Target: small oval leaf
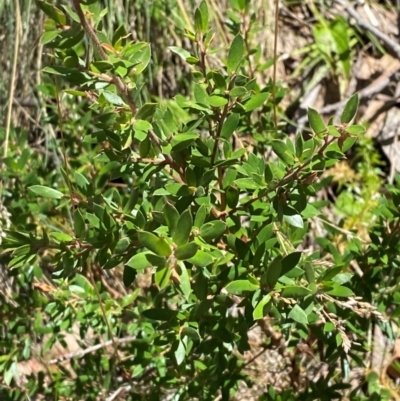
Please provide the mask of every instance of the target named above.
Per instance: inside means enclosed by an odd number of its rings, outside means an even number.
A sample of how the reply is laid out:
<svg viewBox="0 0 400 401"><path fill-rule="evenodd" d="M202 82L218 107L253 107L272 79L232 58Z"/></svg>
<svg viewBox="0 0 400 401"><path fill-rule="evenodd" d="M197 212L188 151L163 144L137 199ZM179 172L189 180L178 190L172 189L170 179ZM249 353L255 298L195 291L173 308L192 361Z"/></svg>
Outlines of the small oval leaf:
<svg viewBox="0 0 400 401"><path fill-rule="evenodd" d="M228 56L227 64L228 72L231 73L235 72L239 66L244 56L245 48L245 44L243 38L239 33L235 38L234 38L229 51Z"/></svg>
<svg viewBox="0 0 400 401"><path fill-rule="evenodd" d="M175 255L178 260L186 260L191 258L195 256L195 255L198 250L198 244L192 242L178 247L175 251Z"/></svg>
<svg viewBox="0 0 400 401"><path fill-rule="evenodd" d="M307 288L293 285L283 287L282 296L286 298L299 298L304 297L311 294L312 292L308 289Z"/></svg>
<svg viewBox="0 0 400 401"><path fill-rule="evenodd" d="M174 235L179 218L180 217L178 212L174 206L167 202L164 207L164 215L169 231L170 236Z"/></svg>
<svg viewBox="0 0 400 401"><path fill-rule="evenodd" d="M325 124L321 116L315 109L309 108L308 111L308 119L311 127L313 131L317 134L318 134L322 132L327 129L326 128Z"/></svg>
<svg viewBox="0 0 400 401"><path fill-rule="evenodd" d="M179 218L178 222L177 223L176 229L172 238L173 238L174 243L178 245L182 245L188 242L191 231L193 225L193 221L190 209L186 209Z"/></svg>
<svg viewBox="0 0 400 401"><path fill-rule="evenodd" d="M300 214L296 214L294 215L287 215L283 216L283 219L287 222L294 227L300 228L304 228L304 223L303 219Z"/></svg>
<svg viewBox="0 0 400 401"><path fill-rule="evenodd" d="M211 265L213 262L213 258L207 253L201 250L198 250L194 256L192 258L188 259L188 263L189 262L195 265L195 266L204 267Z"/></svg>
<svg viewBox="0 0 400 401"><path fill-rule="evenodd" d="M275 153L285 164L290 165L288 166L293 165L294 161L294 157L292 153L288 148L285 142L284 142L280 140L273 140L271 143L272 148Z"/></svg>
<svg viewBox="0 0 400 401"><path fill-rule="evenodd" d="M270 307L271 298L271 294L268 294L258 303L253 312L253 318L254 320L263 319L266 315L268 312L268 307Z"/></svg>
<svg viewBox="0 0 400 401"><path fill-rule="evenodd" d="M267 92L264 92L254 95L244 104L244 108L246 112L249 112L263 105L270 95L271 94Z"/></svg>
<svg viewBox="0 0 400 401"><path fill-rule="evenodd" d="M228 293L235 295L240 295L244 292L249 291L255 291L259 289L259 286L248 280L235 280L227 285L225 288Z"/></svg>
<svg viewBox="0 0 400 401"><path fill-rule="evenodd" d="M54 199L61 199L64 195L60 191L56 190L55 189L40 185L34 185L30 187L28 189L37 195Z"/></svg>
<svg viewBox="0 0 400 401"><path fill-rule="evenodd" d="M226 225L223 221L217 220L204 224L200 229L200 235L205 241L209 241L219 237L224 233L226 226Z"/></svg>
<svg viewBox="0 0 400 401"><path fill-rule="evenodd" d="M297 322L306 326L308 325L308 322L307 315L303 309L301 308L296 304L292 309L289 314L288 317Z"/></svg>
<svg viewBox="0 0 400 401"><path fill-rule="evenodd" d="M138 234L138 238L141 244L148 249L156 254L160 256L168 256L172 253L171 248L165 240L158 237L152 233L143 231L139 231Z"/></svg>
<svg viewBox="0 0 400 401"><path fill-rule="evenodd" d="M340 297L349 297L354 296L354 294L352 290L347 287L342 286L338 285L335 285L332 290L326 292L328 295Z"/></svg>
<svg viewBox="0 0 400 401"><path fill-rule="evenodd" d="M341 116L341 123L344 124L349 124L355 116L357 112L358 106L358 94L356 93L348 100L344 108L343 112Z"/></svg>

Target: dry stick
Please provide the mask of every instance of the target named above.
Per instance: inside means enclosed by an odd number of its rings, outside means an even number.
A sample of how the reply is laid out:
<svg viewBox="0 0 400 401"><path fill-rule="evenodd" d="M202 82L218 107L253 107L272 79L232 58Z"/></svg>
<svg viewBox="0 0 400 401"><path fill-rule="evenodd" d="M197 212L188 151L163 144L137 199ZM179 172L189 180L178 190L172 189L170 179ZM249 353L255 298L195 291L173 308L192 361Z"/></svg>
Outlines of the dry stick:
<svg viewBox="0 0 400 401"><path fill-rule="evenodd" d="M358 13L354 8L349 5L349 3L343 0L334 0L337 4L341 5L348 14L353 18L354 18L359 26L370 32L383 42L385 46L395 54L398 59L400 59L400 45L376 28L365 21Z"/></svg>
<svg viewBox="0 0 400 401"><path fill-rule="evenodd" d="M127 394L132 388L132 386L130 385L124 385L120 387L110 395L110 396L105 399L105 401L113 401L120 397L121 397Z"/></svg>
<svg viewBox="0 0 400 401"><path fill-rule="evenodd" d="M346 2L342 0L334 0L337 4L341 5L350 17L354 18L359 26L370 32L383 42L386 47L394 53L399 60L400 58L400 45L391 39L386 35L368 23L359 15L357 11ZM392 80L396 80L396 77L400 71L400 68L388 76L384 73L380 79L379 77L375 84L370 85L359 92L359 99L370 97L380 92L387 87ZM338 109L342 108L347 104L347 100L325 106L318 111L322 114L326 114L335 113ZM300 118L298 122L300 126L307 121L307 116Z"/></svg>
<svg viewBox="0 0 400 401"><path fill-rule="evenodd" d="M379 78L375 84L370 85L359 92L358 96L360 100L366 98L368 98L380 92L388 86L390 82L395 80L400 71L400 68L393 73L387 77L385 73ZM348 100L344 100L333 104L328 105L320 109L319 112L321 114L328 114L336 112L338 109L343 108L346 104ZM307 120L307 116L304 116L298 120L298 125L304 124Z"/></svg>
<svg viewBox="0 0 400 401"><path fill-rule="evenodd" d="M88 22L83 12L80 4L80 0L72 0L76 11L82 26L86 34L89 38L98 52L101 58L105 61L107 61L108 57L101 44L95 32L92 27ZM137 107L130 94L128 86L119 77L112 75L110 80L116 87L119 93L129 106L134 117L137 111ZM181 167L175 162L171 156L167 154L162 154L168 164L179 174L179 180L182 184L184 181L184 173ZM148 135L151 141L159 148L161 148L161 143L159 138L153 130L149 130Z"/></svg>
<svg viewBox="0 0 400 401"><path fill-rule="evenodd" d="M123 338L118 338L113 340L109 340L105 342L89 347L85 349L74 352L69 353L57 358L49 360L47 364L57 364L74 358L81 357L85 355L96 351L100 349L105 348L114 344L115 343L120 344L124 344L135 341L137 337L131 336Z"/></svg>

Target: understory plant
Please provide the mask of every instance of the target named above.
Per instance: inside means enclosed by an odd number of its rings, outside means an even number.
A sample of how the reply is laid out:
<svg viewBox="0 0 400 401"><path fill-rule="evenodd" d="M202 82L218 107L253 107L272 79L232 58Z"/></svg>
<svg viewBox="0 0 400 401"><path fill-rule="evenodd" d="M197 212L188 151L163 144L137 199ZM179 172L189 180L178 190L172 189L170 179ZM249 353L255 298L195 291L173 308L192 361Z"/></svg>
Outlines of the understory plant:
<svg viewBox="0 0 400 401"><path fill-rule="evenodd" d="M189 96L178 94L172 99L144 98L147 70L152 63L150 43L133 40L122 24L108 37L102 22L107 12L94 0L77 0L59 7L41 0L37 3L47 16L41 40L46 49L43 85L39 89L49 102L48 121L55 132L37 164L25 134L19 135L5 161L9 177L25 196L13 200L11 191L4 193L4 203L13 213L13 227L8 230L0 248L8 267L23 283L19 303L9 302L2 313L17 323L3 321L0 366L8 399L22 399L24 394L44 394L53 399L107 399L120 390L127 399L150 400L233 399L241 384L251 385L244 356L252 348L248 332L258 326L261 331L264 353L273 348L291 358L290 387L280 394L273 384L260 395L260 400L342 399L343 394L354 400L365 400L373 394L390 399L380 386L362 387L365 376L353 388L349 381L353 368L362 366L369 349L369 334L375 324L394 335L385 311L400 302L395 281L398 276L399 190L393 185L377 202L367 239L330 218L334 202L321 195L332 179L324 173L346 158L346 153L365 131L362 125L353 124L358 105L357 93L349 99L338 121L325 121L315 109L308 109L309 130L289 137L283 118L284 85L270 78L265 86L258 83L254 62L261 64L241 22L249 9L249 1L232 2L230 46L218 49L208 6L204 0L194 12L193 28L185 30L186 48L172 46L164 50L183 59L190 71L191 87ZM68 357L68 368L56 357L42 362L46 368L21 380L20 365L32 357L35 341L43 341L42 359L57 341L65 344L65 335L77 329L81 350ZM318 379L304 378L298 356L302 349L314 355L315 365L325 363L329 367ZM114 281L123 281L123 289L110 291ZM399 316L397 305L392 318ZM90 337L93 344L83 343Z"/></svg>

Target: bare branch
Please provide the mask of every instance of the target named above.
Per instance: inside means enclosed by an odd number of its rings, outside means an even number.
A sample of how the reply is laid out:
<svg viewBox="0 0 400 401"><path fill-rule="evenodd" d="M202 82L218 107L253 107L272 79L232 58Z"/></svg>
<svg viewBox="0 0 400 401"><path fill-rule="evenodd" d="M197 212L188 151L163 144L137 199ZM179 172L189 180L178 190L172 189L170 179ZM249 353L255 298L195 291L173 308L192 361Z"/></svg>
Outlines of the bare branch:
<svg viewBox="0 0 400 401"><path fill-rule="evenodd" d="M106 347L111 346L115 343L120 344L124 344L135 341L137 337L131 336L123 338L117 338L101 343L95 345L78 351L69 353L57 358L50 360L47 364L57 364L61 362L75 358L81 357L85 355Z"/></svg>

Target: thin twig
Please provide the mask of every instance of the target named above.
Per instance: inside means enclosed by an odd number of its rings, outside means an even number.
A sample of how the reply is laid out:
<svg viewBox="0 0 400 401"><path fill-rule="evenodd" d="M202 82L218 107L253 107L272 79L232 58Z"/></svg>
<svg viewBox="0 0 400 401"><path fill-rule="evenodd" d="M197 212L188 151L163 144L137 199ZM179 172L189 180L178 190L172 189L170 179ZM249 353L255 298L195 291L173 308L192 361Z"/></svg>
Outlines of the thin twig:
<svg viewBox="0 0 400 401"><path fill-rule="evenodd" d="M119 397L121 397L127 394L132 388L132 386L130 385L125 385L120 387L108 397L104 400L107 401L113 401Z"/></svg>
<svg viewBox="0 0 400 401"><path fill-rule="evenodd" d="M97 344L88 348L67 354L63 355L60 357L48 361L48 364L57 364L74 358L78 358L90 353L94 352L106 347L111 346L115 343L120 344L125 344L136 340L136 336L131 336L123 338L114 338L114 340L109 340L105 342Z"/></svg>
<svg viewBox="0 0 400 401"><path fill-rule="evenodd" d="M387 77L385 73L374 82L376 82L361 90L358 94L359 100L369 98L374 95L381 92L384 89L393 81L397 79L400 71L400 68ZM338 109L343 108L347 104L348 99L332 104L328 105L318 110L319 114L330 114L335 113ZM298 125L300 126L306 122L308 117L303 115L298 121Z"/></svg>

